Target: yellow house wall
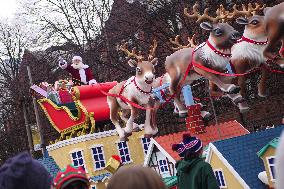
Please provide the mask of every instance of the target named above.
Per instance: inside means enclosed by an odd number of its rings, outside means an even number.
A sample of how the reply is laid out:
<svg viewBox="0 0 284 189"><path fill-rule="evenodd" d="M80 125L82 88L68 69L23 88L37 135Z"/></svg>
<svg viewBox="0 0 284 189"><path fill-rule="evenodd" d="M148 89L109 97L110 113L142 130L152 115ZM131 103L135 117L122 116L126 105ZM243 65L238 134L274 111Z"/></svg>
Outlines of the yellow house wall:
<svg viewBox="0 0 284 189"><path fill-rule="evenodd" d="M269 185L272 188L274 188L274 182L271 181L271 176L270 174L268 165L267 160L266 158L271 156L275 156L275 149L273 147L269 147L266 151L262 156L261 159L262 159L264 163L265 169L266 172L268 177Z"/></svg>
<svg viewBox="0 0 284 189"><path fill-rule="evenodd" d="M76 150L83 150L83 154L86 168L89 176L93 176L102 174L108 172L104 170L95 171L92 156L91 147L97 145L103 145L104 154L106 162L110 159L111 156L116 154L119 155L117 144L119 141L119 137L115 135L116 136L112 136L81 142L76 144L72 144L53 150L49 151L49 155L53 157L55 161L60 168L61 169L66 167L67 165L72 163L71 157L70 153ZM144 161L144 153L141 141L141 137L145 133L142 131L131 134L133 135L129 137L128 145L131 159L133 162L124 166L128 166L140 164L142 165Z"/></svg>
<svg viewBox="0 0 284 189"><path fill-rule="evenodd" d="M227 185L227 189L241 189L243 188L239 182L229 170L223 163L217 155L213 152L211 158L210 163L213 169L222 169L223 173L224 178L225 176L225 181Z"/></svg>

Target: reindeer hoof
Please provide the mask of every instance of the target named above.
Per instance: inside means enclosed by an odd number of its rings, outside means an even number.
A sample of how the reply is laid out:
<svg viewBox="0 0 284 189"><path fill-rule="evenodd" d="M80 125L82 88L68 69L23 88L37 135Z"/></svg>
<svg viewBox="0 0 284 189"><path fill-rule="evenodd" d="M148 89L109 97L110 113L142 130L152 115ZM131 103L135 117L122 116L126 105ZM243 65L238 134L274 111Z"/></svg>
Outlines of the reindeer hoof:
<svg viewBox="0 0 284 189"><path fill-rule="evenodd" d="M211 115L208 111L203 117L203 120L208 122L209 121L213 119L212 113Z"/></svg>
<svg viewBox="0 0 284 189"><path fill-rule="evenodd" d="M236 97L234 100L233 98L233 103L236 105L245 101L245 99L241 96Z"/></svg>
<svg viewBox="0 0 284 189"><path fill-rule="evenodd" d="M151 134L144 134L144 138L152 138L154 136Z"/></svg>
<svg viewBox="0 0 284 189"><path fill-rule="evenodd" d="M184 118L188 117L188 112L181 112L177 115L179 115L179 118Z"/></svg>
<svg viewBox="0 0 284 189"><path fill-rule="evenodd" d="M120 141L128 141L130 140L126 137L122 137L121 139L120 137Z"/></svg>
<svg viewBox="0 0 284 189"><path fill-rule="evenodd" d="M125 138L127 138L133 134L131 133L129 133L125 132Z"/></svg>
<svg viewBox="0 0 284 189"><path fill-rule="evenodd" d="M139 127L136 128L135 129L134 127L133 132L137 132L141 131Z"/></svg>
<svg viewBox="0 0 284 189"><path fill-rule="evenodd" d="M243 114L248 112L249 111L249 107L243 107L241 108L240 109L240 113Z"/></svg>
<svg viewBox="0 0 284 189"><path fill-rule="evenodd" d="M266 94L258 93L258 96L262 98L267 98L268 95Z"/></svg>
<svg viewBox="0 0 284 189"><path fill-rule="evenodd" d="M241 88L235 85L233 85L228 89L227 93L230 94L236 94L240 92Z"/></svg>

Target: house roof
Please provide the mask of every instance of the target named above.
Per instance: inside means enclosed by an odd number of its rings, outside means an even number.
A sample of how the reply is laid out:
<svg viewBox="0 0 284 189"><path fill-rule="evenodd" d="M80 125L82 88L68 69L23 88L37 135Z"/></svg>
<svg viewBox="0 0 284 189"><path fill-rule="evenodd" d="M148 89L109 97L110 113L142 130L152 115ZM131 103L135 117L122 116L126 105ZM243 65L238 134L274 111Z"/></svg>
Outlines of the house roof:
<svg viewBox="0 0 284 189"><path fill-rule="evenodd" d="M276 149L277 145L278 147L279 137L277 137L275 138L267 144L260 150L258 151L257 155L260 157L264 154L269 147L272 147Z"/></svg>
<svg viewBox="0 0 284 189"><path fill-rule="evenodd" d="M48 157L42 157L44 158L37 159L48 171L53 178L56 177L57 173L61 170L60 169L59 167L51 156L46 156Z"/></svg>
<svg viewBox="0 0 284 189"><path fill-rule="evenodd" d="M264 189L268 188L257 178L259 173L265 170L262 160L258 157L256 153L260 149L270 141L276 137L279 137L284 127L284 125L275 128L249 134L242 136L224 140L220 141L213 142L213 145L217 148L220 153L246 183L250 188L255 189Z"/></svg>
<svg viewBox="0 0 284 189"><path fill-rule="evenodd" d="M106 178L108 178L113 174L109 173L103 173L105 174L101 174L96 176L91 177L90 179L92 182L96 182L104 180Z"/></svg>
<svg viewBox="0 0 284 189"><path fill-rule="evenodd" d="M211 142L215 141L234 137L243 135L248 133L250 132L241 125L241 124L236 121L231 121L216 125L206 126L206 132L205 133L197 134L191 134L197 137L202 141L203 145L204 146L208 145ZM172 144L179 143L181 142L183 134L188 133L188 131L183 131L185 132L181 132L162 136L160 136L153 139L171 156L171 157L176 160L180 159L179 155L171 149L172 145ZM219 130L220 132L220 137L219 134Z"/></svg>

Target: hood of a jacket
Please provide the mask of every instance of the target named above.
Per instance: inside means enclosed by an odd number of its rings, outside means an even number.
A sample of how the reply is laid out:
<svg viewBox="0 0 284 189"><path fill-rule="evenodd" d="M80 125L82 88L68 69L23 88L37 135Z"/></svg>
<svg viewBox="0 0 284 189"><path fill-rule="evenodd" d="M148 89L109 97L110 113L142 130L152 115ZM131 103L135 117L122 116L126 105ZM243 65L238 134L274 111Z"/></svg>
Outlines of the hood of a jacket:
<svg viewBox="0 0 284 189"><path fill-rule="evenodd" d="M183 160L179 161L177 164L177 168L178 172L179 170L183 172L188 172L192 169L191 168L195 166L198 162L203 161L203 159L201 158L191 158L193 159Z"/></svg>

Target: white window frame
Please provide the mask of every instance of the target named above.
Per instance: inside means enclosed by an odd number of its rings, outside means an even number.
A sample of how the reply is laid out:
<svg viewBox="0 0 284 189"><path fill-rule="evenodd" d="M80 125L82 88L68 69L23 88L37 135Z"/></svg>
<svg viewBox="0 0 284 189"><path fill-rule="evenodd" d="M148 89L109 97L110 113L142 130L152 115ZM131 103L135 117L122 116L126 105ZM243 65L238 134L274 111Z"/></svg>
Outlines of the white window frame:
<svg viewBox="0 0 284 189"><path fill-rule="evenodd" d="M122 157L121 156L119 147L119 143L125 142L127 147L130 160L130 161L122 163L124 162L121 163L123 164L128 164L133 163L130 152L130 149L127 141L120 141L116 143L117 145L118 153L121 159L122 162Z"/></svg>
<svg viewBox="0 0 284 189"><path fill-rule="evenodd" d="M106 166L106 160L104 150L104 146L102 145L93 145L95 146L91 146L90 148L92 156L93 166L95 167L93 167L95 171L98 171L104 169ZM105 166L104 167L96 168L96 162L98 162L94 159L93 148L99 148L97 147L101 147L102 151L103 158Z"/></svg>
<svg viewBox="0 0 284 189"><path fill-rule="evenodd" d="M158 163L161 174L164 174L169 173L169 167L166 159L162 159L158 160ZM164 161L167 163L161 166L160 162L160 161ZM167 169L167 171L166 171L162 171L161 167L164 167L164 170L165 170L165 166Z"/></svg>
<svg viewBox="0 0 284 189"><path fill-rule="evenodd" d="M74 160L72 154L76 152L76 153L80 151L81 151L83 161L83 165L85 169L86 173L88 173L88 169L87 168L85 159L84 154L84 153L83 149L73 149L73 150L69 152L71 159L72 163L74 166L75 167L79 167L80 166L76 166L74 165L74 161L72 160ZM79 161L78 162L79 164Z"/></svg>
<svg viewBox="0 0 284 189"><path fill-rule="evenodd" d="M270 176L271 177L271 181L274 182L277 180L273 177L271 169L272 165L274 168L274 175L275 173L275 156L268 156L270 157L266 157L268 167ZM270 164L269 162L270 161L268 160L273 158L274 160L274 164Z"/></svg>
<svg viewBox="0 0 284 189"><path fill-rule="evenodd" d="M142 148L145 156L146 156L149 149L150 141L151 143L151 138L146 138L142 137L140 138L141 140ZM145 151L144 146L144 145L148 143L148 147L147 151ZM149 139L149 142L145 143L144 144L143 139Z"/></svg>
<svg viewBox="0 0 284 189"><path fill-rule="evenodd" d="M225 176L223 171L220 167L220 169L215 169L213 170L215 177L217 177L215 173L216 172L222 171L221 172L223 177L224 183L226 185L222 186L218 186L221 188L227 188L227 186ZM219 174L218 174L220 181L221 182L221 180ZM217 181L217 178L216 179ZM221 184L222 184L223 183L221 183Z"/></svg>

